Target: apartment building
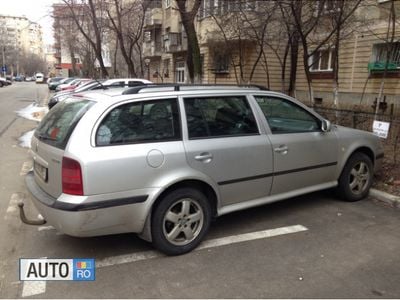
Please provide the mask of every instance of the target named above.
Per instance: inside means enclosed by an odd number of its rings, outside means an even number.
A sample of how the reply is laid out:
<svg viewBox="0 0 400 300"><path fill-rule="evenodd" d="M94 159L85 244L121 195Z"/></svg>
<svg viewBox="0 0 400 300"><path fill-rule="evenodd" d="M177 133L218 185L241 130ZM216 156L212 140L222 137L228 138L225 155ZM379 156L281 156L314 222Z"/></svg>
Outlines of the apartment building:
<svg viewBox="0 0 400 300"><path fill-rule="evenodd" d="M42 58L44 54L43 47L43 34L41 26L37 23L31 21L24 16L20 16L0 15L0 45L5 55L5 62L1 62L9 66L10 72L15 74L20 73L20 58L24 55L35 54Z"/></svg>
<svg viewBox="0 0 400 300"><path fill-rule="evenodd" d="M77 49L79 46L78 40L79 32L73 20L69 16L70 14L68 6L64 4L53 4L53 15L54 23L53 21L54 37L54 54L55 60L54 67L57 75L65 77L74 76L78 75L82 67L82 62Z"/></svg>
<svg viewBox="0 0 400 300"><path fill-rule="evenodd" d="M288 84L288 75L282 81L282 70L289 71L283 67L281 59L285 48L279 46L279 38L265 46L261 58L257 39L250 34L240 37L234 29L221 32L221 25L230 26L221 22L224 15L237 11L247 11L250 16L255 13L268 12L266 5L272 1L248 1L204 0L196 18L196 27L202 59L202 82L207 83L249 83L269 86L271 90L286 91ZM386 36L388 28L388 12L391 4L391 0L365 0L356 12L357 16L366 20L366 23L342 40L339 52L339 90L342 108L357 105L371 106L378 94L381 85L386 47ZM187 42L186 35L174 0L164 0L160 1L152 1L152 6L147 10L145 19L143 52L147 68L148 78L155 82L188 82L186 62ZM333 100L333 65L335 53L335 48L327 44L312 56L309 63L316 104L330 105ZM387 102L399 106L398 94L400 93L400 32L396 27L394 41L391 45L392 52L384 90ZM305 103L309 103L308 85L304 69L301 46L300 45L297 70L296 96ZM333 13L331 5L335 1L327 1L324 14ZM397 16L400 11L400 1L395 1ZM286 67L290 64L287 60Z"/></svg>

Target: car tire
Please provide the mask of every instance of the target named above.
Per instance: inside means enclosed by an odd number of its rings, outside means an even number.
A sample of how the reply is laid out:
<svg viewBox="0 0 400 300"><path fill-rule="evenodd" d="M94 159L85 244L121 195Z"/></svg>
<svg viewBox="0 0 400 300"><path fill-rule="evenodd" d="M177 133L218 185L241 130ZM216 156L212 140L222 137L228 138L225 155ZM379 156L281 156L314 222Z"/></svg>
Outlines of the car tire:
<svg viewBox="0 0 400 300"><path fill-rule="evenodd" d="M3 84L0 80L0 88L4 87L3 86Z"/></svg>
<svg viewBox="0 0 400 300"><path fill-rule="evenodd" d="M337 189L340 197L344 200L350 202L358 201L364 198L368 195L372 183L373 175L373 165L370 158L365 154L360 152L356 152L349 158L343 170L339 179L339 183Z"/></svg>
<svg viewBox="0 0 400 300"><path fill-rule="evenodd" d="M198 246L209 229L211 220L211 210L209 202L203 193L195 189L189 188L181 188L172 191L165 196L161 200L155 207L152 214L151 225L152 241L155 248L168 255L179 255L189 252Z"/></svg>

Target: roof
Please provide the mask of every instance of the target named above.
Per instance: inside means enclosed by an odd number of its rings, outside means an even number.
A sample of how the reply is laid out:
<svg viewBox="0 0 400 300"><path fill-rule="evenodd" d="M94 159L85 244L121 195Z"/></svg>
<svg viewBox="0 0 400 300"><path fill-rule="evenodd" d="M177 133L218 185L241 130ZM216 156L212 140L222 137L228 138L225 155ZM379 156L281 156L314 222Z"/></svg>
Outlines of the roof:
<svg viewBox="0 0 400 300"><path fill-rule="evenodd" d="M72 97L85 98L93 101L100 102L116 103L120 101L148 98L154 98L166 95L176 96L181 95L188 96L192 95L194 91L198 95L216 94L225 95L233 94L237 93L241 94L245 94L249 92L256 92L263 93L267 91L265 88L258 86L220 85L179 85L179 90L175 90L177 85L176 84L170 85L155 85L137 87L132 89L139 89L138 93L125 94L125 92L131 90L126 88L115 88L103 90L95 90L82 92L71 95ZM281 93L269 92L275 94L279 95Z"/></svg>

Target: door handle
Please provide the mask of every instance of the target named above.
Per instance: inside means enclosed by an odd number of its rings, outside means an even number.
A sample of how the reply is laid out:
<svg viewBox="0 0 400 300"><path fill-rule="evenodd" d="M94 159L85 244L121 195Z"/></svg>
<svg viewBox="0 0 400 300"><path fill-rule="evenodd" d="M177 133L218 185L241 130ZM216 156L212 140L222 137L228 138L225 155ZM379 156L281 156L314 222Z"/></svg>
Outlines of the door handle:
<svg viewBox="0 0 400 300"><path fill-rule="evenodd" d="M279 147L275 148L274 149L275 152L280 153L284 155L288 153L288 147L285 145L280 145Z"/></svg>
<svg viewBox="0 0 400 300"><path fill-rule="evenodd" d="M212 154L207 152L202 152L204 153L199 153L201 154L194 156L195 160L206 162L210 162L212 160L213 156Z"/></svg>

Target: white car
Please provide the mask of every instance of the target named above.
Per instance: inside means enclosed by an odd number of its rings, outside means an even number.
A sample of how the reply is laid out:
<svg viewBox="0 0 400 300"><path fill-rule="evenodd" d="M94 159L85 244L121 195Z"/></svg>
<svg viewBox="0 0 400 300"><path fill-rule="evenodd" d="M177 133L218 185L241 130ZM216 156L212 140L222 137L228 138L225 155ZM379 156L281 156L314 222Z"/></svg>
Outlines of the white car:
<svg viewBox="0 0 400 300"><path fill-rule="evenodd" d="M38 83L42 83L46 82L44 80L44 74L40 73L36 73L35 76L35 82Z"/></svg>
<svg viewBox="0 0 400 300"><path fill-rule="evenodd" d="M5 78L0 77L0 88L4 86L7 86L8 84Z"/></svg>
<svg viewBox="0 0 400 300"><path fill-rule="evenodd" d="M127 87L125 86L132 87L137 86L145 84L152 84L152 82L148 80L139 78L117 78L115 79L111 79L107 80L102 83L104 86L113 87Z"/></svg>

